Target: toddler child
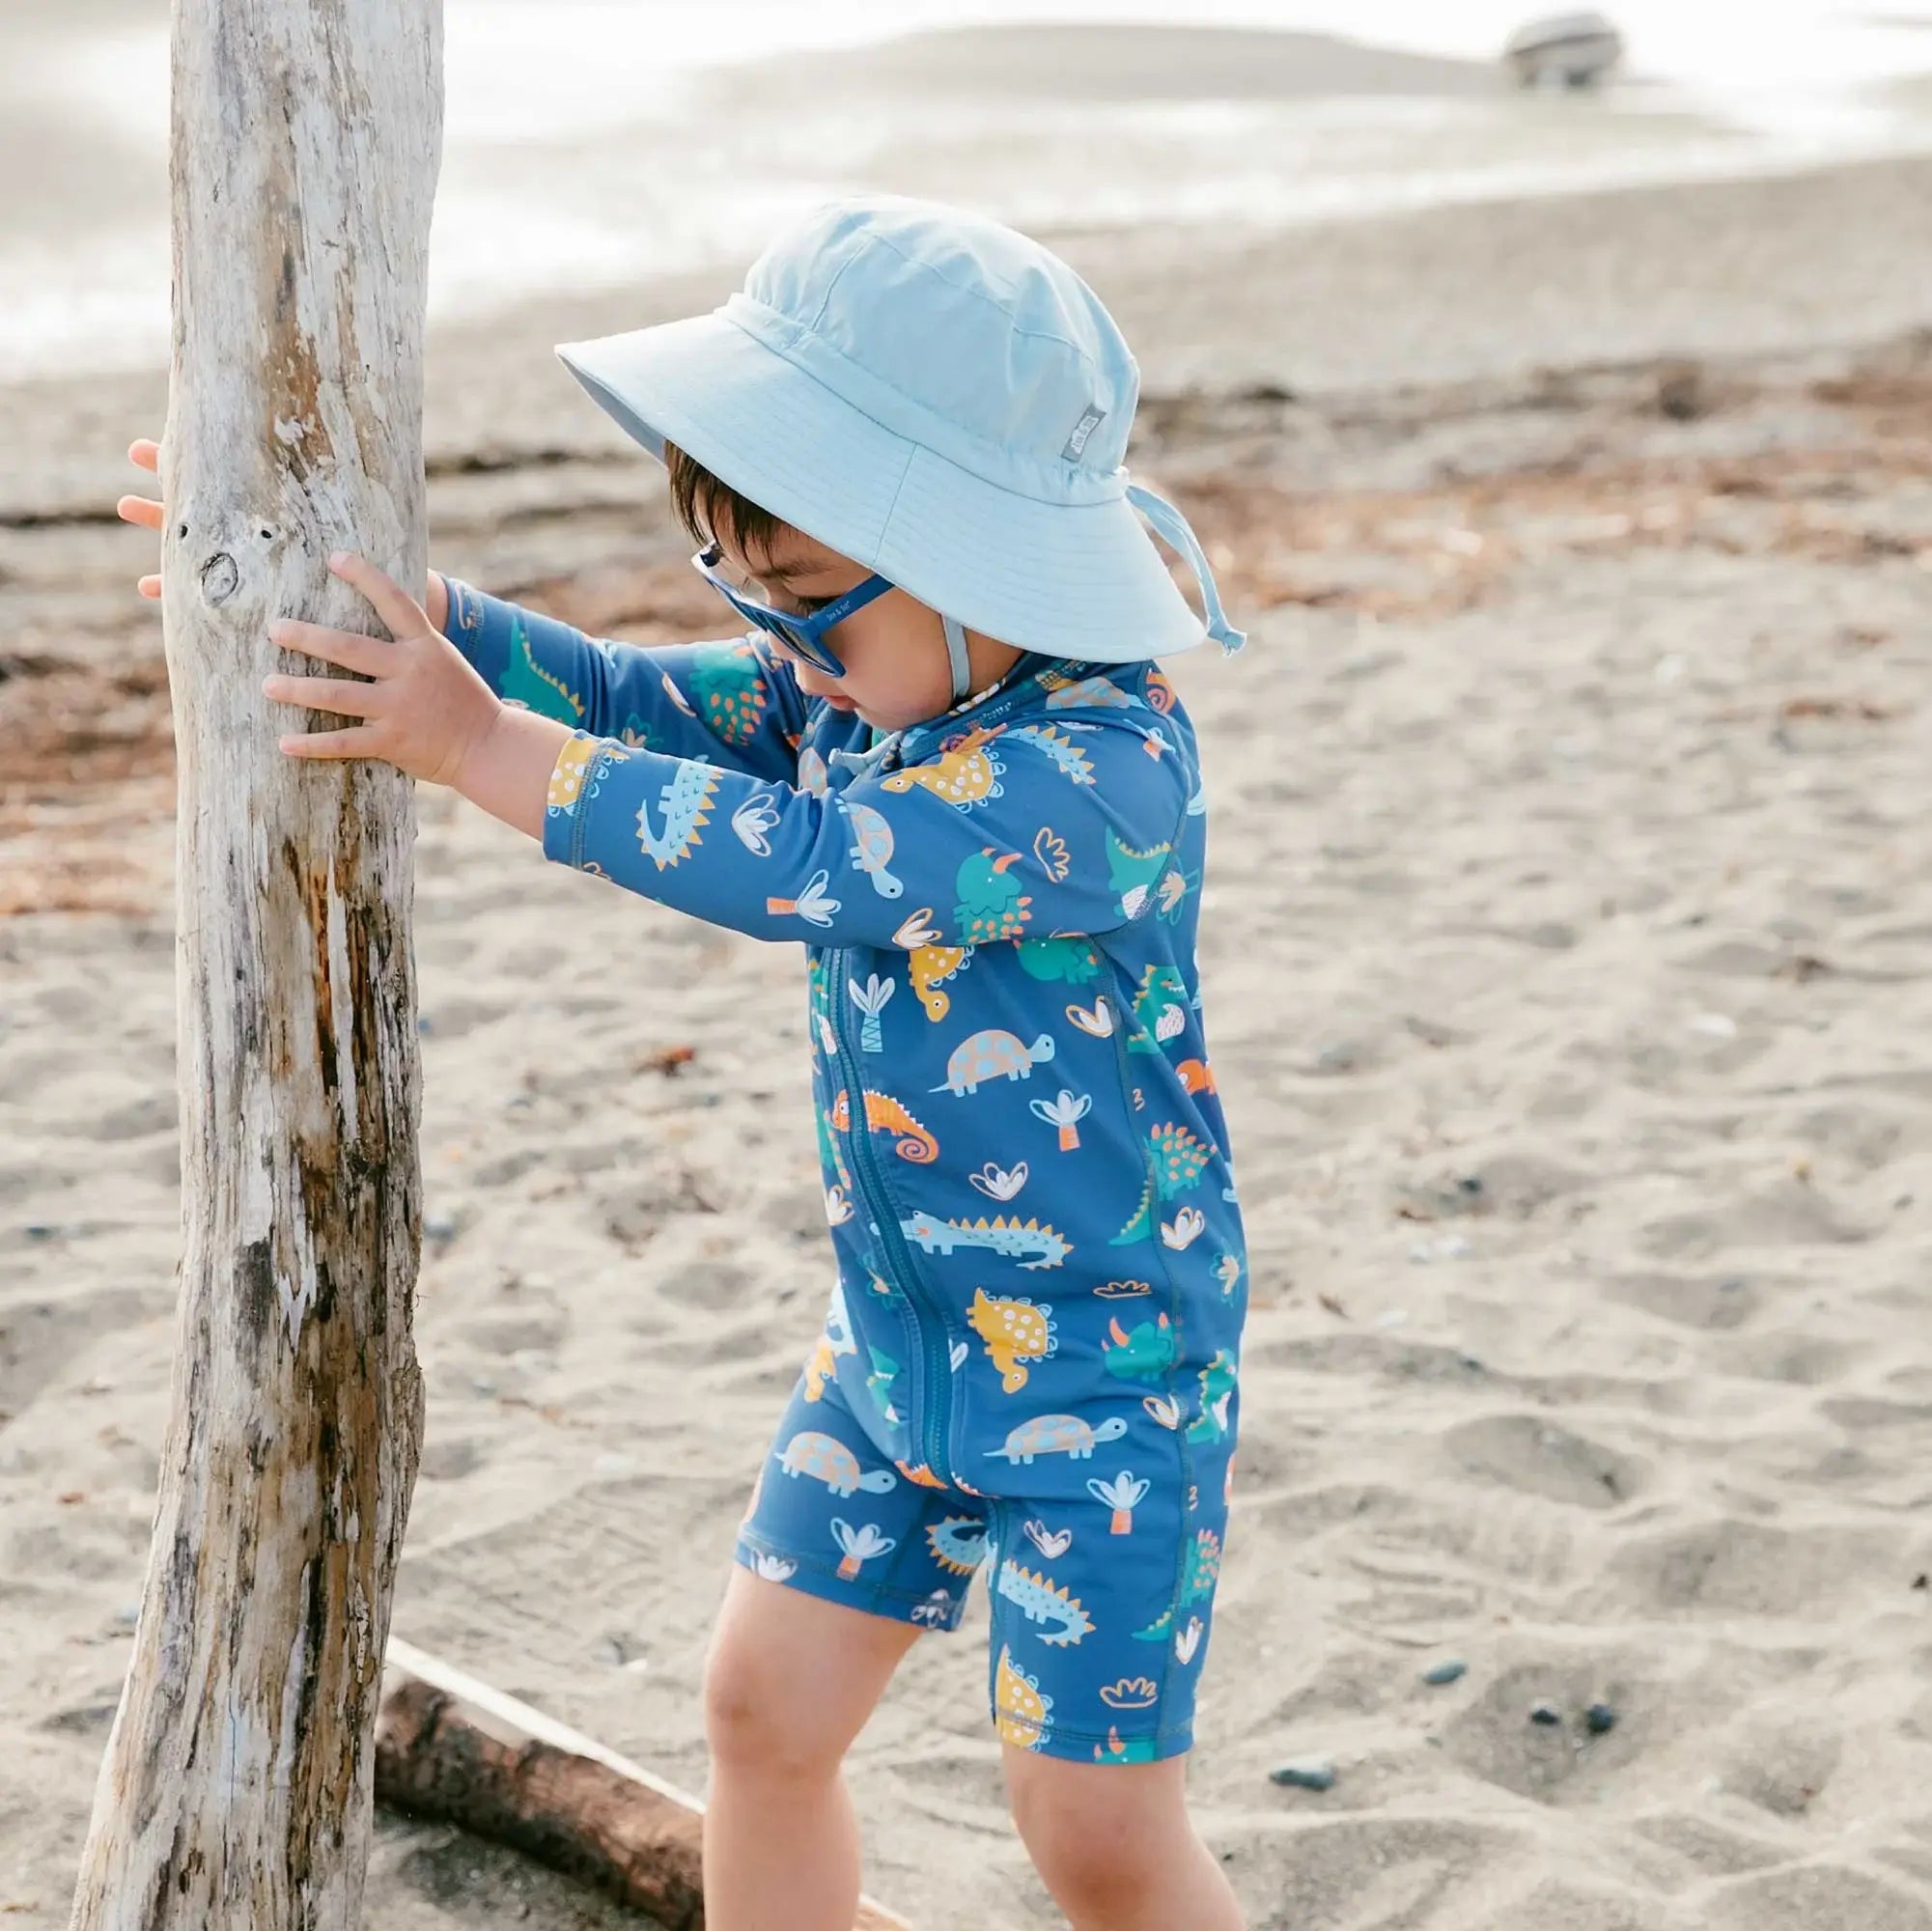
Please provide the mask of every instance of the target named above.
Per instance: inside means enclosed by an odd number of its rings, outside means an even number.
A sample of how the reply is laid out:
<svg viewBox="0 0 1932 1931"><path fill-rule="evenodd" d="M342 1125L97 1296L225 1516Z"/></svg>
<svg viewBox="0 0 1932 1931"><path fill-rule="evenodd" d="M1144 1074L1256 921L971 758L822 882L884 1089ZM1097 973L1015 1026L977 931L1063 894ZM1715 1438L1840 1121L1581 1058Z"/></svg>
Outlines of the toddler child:
<svg viewBox="0 0 1932 1931"><path fill-rule="evenodd" d="M706 1674L713 1780L704 1848L712 1931L846 1931L858 1894L858 1841L839 1765L900 1659L922 1633L956 1628L975 1571L990 1581L989 1692L1019 1829L1050 1891L1081 1931L1231 1931L1241 1920L1224 1878L1187 1822L1182 1780L1223 1546L1246 1281L1225 1130L1204 1042L1194 964L1206 813L1192 725L1154 660L1204 637L1135 512L1192 562L1213 638L1238 648L1187 522L1123 468L1138 371L1103 304L1056 256L1005 227L931 203L873 196L832 203L780 238L718 312L559 350L590 394L665 466L701 572L750 629L740 640L665 650L607 642L433 575L425 610L365 561L331 560L386 621L393 642L280 621L274 640L366 679L271 676L269 697L355 721L281 742L299 757L378 757L459 792L541 841L548 857L753 937L807 946L814 1109L836 1269L826 1320L755 1482Z"/></svg>

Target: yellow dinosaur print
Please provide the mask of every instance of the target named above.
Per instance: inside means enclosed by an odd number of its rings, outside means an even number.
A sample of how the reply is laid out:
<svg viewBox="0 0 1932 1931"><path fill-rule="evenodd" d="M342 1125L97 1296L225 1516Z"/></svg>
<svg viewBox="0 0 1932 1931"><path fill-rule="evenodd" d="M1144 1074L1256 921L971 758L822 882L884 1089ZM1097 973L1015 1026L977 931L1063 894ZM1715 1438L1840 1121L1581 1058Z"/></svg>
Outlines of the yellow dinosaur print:
<svg viewBox="0 0 1932 1931"><path fill-rule="evenodd" d="M1001 1373L1003 1390L1009 1394L1019 1392L1028 1382L1027 1362L1036 1361L1053 1353L1055 1344L1050 1307L1016 1298L994 1298L977 1288L967 1315L968 1324L981 1338L993 1363Z"/></svg>
<svg viewBox="0 0 1932 1931"><path fill-rule="evenodd" d="M893 943L908 950L910 980L930 1022L942 1021L951 1007L950 995L938 989L964 967L972 956L972 947L938 944L938 929L932 925L933 908L922 906L903 920L893 936Z"/></svg>
<svg viewBox="0 0 1932 1931"><path fill-rule="evenodd" d="M548 783L547 804L550 809L573 812L579 798L588 765L601 748L599 741L589 738L576 738L567 742L559 754Z"/></svg>
<svg viewBox="0 0 1932 1931"><path fill-rule="evenodd" d="M995 1675L995 1727L1000 1739L1021 1749L1037 1749L1045 1740L1052 1700L1040 1693L1036 1680L1025 1675L1011 1660L1008 1650L1002 1645Z"/></svg>
<svg viewBox="0 0 1932 1931"><path fill-rule="evenodd" d="M957 974L970 955L969 947L929 945L917 948L910 955L909 971L914 993L931 1021L941 1021L950 1010L951 998L940 987Z"/></svg>
<svg viewBox="0 0 1932 1931"><path fill-rule="evenodd" d="M905 1160L919 1163L932 1163L938 1156L940 1146L934 1135L894 1097L868 1089L862 1093L867 1128L898 1134L895 1150ZM842 1089L832 1105L831 1119L835 1130L850 1132L851 1118L849 1094Z"/></svg>
<svg viewBox="0 0 1932 1931"><path fill-rule="evenodd" d="M815 1402L822 1399L826 1385L835 1376L834 1347L829 1336L821 1333L805 1362L805 1400Z"/></svg>
<svg viewBox="0 0 1932 1931"><path fill-rule="evenodd" d="M894 772L880 782L882 791L902 796L916 786L956 806L966 807L997 795L1002 767L987 748L999 734L998 730L974 729L933 764Z"/></svg>

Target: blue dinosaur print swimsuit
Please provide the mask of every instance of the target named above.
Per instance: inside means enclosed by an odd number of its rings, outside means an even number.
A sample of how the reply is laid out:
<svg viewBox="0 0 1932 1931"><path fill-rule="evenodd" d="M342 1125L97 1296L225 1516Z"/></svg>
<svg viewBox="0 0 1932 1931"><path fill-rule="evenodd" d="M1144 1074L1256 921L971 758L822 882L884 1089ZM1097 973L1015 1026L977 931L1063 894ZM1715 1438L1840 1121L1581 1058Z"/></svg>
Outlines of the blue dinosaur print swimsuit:
<svg viewBox="0 0 1932 1931"><path fill-rule="evenodd" d="M836 1275L826 1319L755 1486L736 1555L761 1578L931 1630L957 1627L973 1572L989 1574L993 1721L1007 1743L1077 1761L1144 1762L1189 1749L1226 1524L1246 1268L1223 1121L1204 1046L1194 954L1206 822L1192 726L1159 669L1026 658L990 693L881 743L855 715L809 699L761 637L662 650L603 642L451 581L448 634L499 695L576 727L550 780L546 855L719 925L807 947L814 1100Z"/></svg>

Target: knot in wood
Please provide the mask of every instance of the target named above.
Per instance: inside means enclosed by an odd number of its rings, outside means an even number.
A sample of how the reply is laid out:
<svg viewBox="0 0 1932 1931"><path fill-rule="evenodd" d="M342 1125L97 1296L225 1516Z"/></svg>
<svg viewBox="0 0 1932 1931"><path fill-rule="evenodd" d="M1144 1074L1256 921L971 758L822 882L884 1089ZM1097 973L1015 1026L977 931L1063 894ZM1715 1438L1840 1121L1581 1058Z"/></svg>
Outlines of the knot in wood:
<svg viewBox="0 0 1932 1931"><path fill-rule="evenodd" d="M199 577L204 598L211 605L219 605L234 594L239 583L239 571L235 558L227 552L219 552L207 560L200 570Z"/></svg>

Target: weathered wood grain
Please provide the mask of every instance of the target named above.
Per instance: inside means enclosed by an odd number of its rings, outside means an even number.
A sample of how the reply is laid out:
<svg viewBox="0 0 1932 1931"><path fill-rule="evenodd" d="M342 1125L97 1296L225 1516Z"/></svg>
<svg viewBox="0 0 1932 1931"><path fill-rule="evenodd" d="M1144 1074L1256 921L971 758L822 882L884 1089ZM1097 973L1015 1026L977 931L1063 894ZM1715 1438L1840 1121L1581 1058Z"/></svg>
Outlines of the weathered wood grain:
<svg viewBox="0 0 1932 1931"><path fill-rule="evenodd" d="M179 757L178 968L183 1216L180 1339L146 1594L72 1909L74 1926L348 1930L357 1919L371 1830L373 1736L395 1567L418 1458L422 1400L410 1318L419 1237L415 1007L409 927L413 815L407 781L387 767L289 761L260 682L278 662L265 627L278 613L368 630L374 614L324 571L331 549L354 546L409 585L423 581L426 553L420 424L426 253L440 141L441 0L176 0L173 38L172 178L175 300L171 410L164 440L163 624Z"/></svg>

